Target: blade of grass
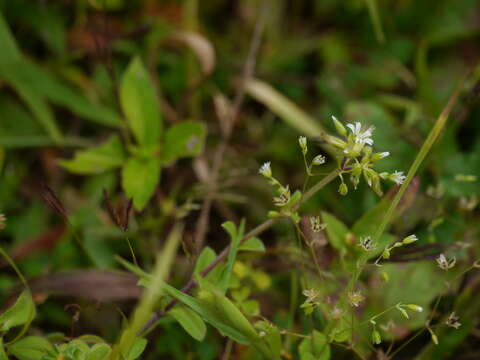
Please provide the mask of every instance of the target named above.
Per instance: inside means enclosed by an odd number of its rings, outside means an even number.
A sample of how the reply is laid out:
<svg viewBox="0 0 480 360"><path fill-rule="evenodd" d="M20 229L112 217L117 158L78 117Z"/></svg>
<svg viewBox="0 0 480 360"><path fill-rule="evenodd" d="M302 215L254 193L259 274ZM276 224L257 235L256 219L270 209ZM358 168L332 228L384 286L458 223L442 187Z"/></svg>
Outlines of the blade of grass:
<svg viewBox="0 0 480 360"><path fill-rule="evenodd" d="M384 43L385 41L385 37L382 26L377 4L376 0L366 0L366 3L372 23L377 41L380 43Z"/></svg>
<svg viewBox="0 0 480 360"><path fill-rule="evenodd" d="M320 126L316 120L301 109L295 104L268 84L258 79L250 79L245 85L245 89L248 94L258 101L262 103L291 126L303 134L310 136L320 136L324 133L324 129Z"/></svg>
<svg viewBox="0 0 480 360"><path fill-rule="evenodd" d="M109 360L118 360L122 359L122 354L128 353L134 342L137 335L153 313L155 304L163 291L162 286L163 281L167 278L174 260L176 252L180 243L184 225L181 223L177 223L170 233L162 252L157 257L154 271L152 275L151 285L144 292L141 299L134 312L132 320L127 328L123 332L118 343L114 348Z"/></svg>

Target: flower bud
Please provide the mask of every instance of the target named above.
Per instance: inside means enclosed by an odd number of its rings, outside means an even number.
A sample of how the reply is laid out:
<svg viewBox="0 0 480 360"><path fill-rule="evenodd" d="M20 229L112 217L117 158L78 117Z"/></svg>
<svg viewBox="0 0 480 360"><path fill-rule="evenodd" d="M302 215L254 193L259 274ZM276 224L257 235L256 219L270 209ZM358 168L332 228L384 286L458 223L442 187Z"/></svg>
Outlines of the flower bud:
<svg viewBox="0 0 480 360"><path fill-rule="evenodd" d="M381 153L376 153L371 156L371 161L374 162L378 161L384 158L389 156L391 154L388 152L379 152Z"/></svg>
<svg viewBox="0 0 480 360"><path fill-rule="evenodd" d="M372 342L377 345L381 343L381 337L379 332L375 329L372 332Z"/></svg>
<svg viewBox="0 0 480 360"><path fill-rule="evenodd" d="M339 187L338 192L343 196L345 196L348 192L348 188L346 184L342 182Z"/></svg>
<svg viewBox="0 0 480 360"><path fill-rule="evenodd" d="M414 304L407 304L406 307L413 311L418 312L423 312L423 308L421 306Z"/></svg>
<svg viewBox="0 0 480 360"><path fill-rule="evenodd" d="M338 119L334 116L331 117L334 123L337 133L342 136L346 136L347 135L347 131L346 129Z"/></svg>
<svg viewBox="0 0 480 360"><path fill-rule="evenodd" d="M419 240L418 239L416 236L417 235L411 234L413 235L410 235L402 240L402 243L406 245L413 243Z"/></svg>
<svg viewBox="0 0 480 360"><path fill-rule="evenodd" d="M267 178L268 178L272 177L272 173L271 169L270 162L266 162L260 167L259 172L260 174Z"/></svg>
<svg viewBox="0 0 480 360"><path fill-rule="evenodd" d="M312 160L312 164L315 165L320 165L324 164L326 160L324 156L322 155L318 155Z"/></svg>
<svg viewBox="0 0 480 360"><path fill-rule="evenodd" d="M305 136L300 136L298 140L299 141L299 145L301 149L303 154L305 155L306 154L308 150L307 145L307 140Z"/></svg>

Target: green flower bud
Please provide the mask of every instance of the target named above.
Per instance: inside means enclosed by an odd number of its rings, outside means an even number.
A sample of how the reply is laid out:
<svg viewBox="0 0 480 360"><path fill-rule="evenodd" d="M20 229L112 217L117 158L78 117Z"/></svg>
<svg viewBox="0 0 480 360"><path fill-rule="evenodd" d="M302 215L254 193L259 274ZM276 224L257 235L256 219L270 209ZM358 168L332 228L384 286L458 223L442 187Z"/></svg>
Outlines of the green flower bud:
<svg viewBox="0 0 480 360"><path fill-rule="evenodd" d="M338 119L334 116L331 117L334 123L337 133L342 136L346 136L347 135L347 131L346 129Z"/></svg>
<svg viewBox="0 0 480 360"><path fill-rule="evenodd" d="M343 196L345 196L348 192L348 188L346 184L342 182L339 187L338 192Z"/></svg>
<svg viewBox="0 0 480 360"><path fill-rule="evenodd" d="M407 304L406 307L413 311L418 312L422 312L423 310L424 309L420 306L415 304Z"/></svg>
<svg viewBox="0 0 480 360"><path fill-rule="evenodd" d="M388 152L379 152L381 153L376 153L371 156L371 160L372 162L376 162L384 158L389 156L391 154Z"/></svg>
<svg viewBox="0 0 480 360"><path fill-rule="evenodd" d="M379 332L375 329L372 332L372 342L377 345L381 343L381 337Z"/></svg>
<svg viewBox="0 0 480 360"><path fill-rule="evenodd" d="M387 249L386 249L382 252L382 256L380 256L384 259L389 259L390 257L390 251Z"/></svg>
<svg viewBox="0 0 480 360"><path fill-rule="evenodd" d="M406 245L409 244L413 243L419 240L418 239L416 236L417 235L409 235L409 236L403 239L402 242L402 243Z"/></svg>
<svg viewBox="0 0 480 360"><path fill-rule="evenodd" d="M301 149L303 154L305 155L306 154L308 150L307 145L307 140L305 136L300 136L298 140L299 141L299 145Z"/></svg>

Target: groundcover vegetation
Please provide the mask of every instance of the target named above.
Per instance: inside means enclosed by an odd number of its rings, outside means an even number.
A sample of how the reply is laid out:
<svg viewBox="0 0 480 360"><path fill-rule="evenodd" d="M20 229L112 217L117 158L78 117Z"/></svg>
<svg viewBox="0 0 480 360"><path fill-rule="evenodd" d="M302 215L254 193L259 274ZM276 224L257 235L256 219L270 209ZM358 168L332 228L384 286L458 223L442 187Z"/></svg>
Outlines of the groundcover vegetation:
<svg viewBox="0 0 480 360"><path fill-rule="evenodd" d="M332 360L353 359L476 359L480 358L479 325L480 303L479 187L480 165L480 2L473 0L235 0L0 0L0 360L269 359Z"/></svg>

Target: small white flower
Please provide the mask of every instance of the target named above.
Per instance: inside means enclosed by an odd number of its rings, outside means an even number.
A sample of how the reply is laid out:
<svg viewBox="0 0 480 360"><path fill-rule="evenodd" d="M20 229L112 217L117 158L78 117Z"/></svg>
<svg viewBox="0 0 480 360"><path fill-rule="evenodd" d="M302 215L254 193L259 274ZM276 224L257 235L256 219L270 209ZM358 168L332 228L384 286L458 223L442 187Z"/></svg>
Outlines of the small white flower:
<svg viewBox="0 0 480 360"><path fill-rule="evenodd" d="M325 163L326 162L326 158L322 155L318 155L312 160L312 164L315 165L321 165Z"/></svg>
<svg viewBox="0 0 480 360"><path fill-rule="evenodd" d="M354 137L354 139L355 143L373 145L373 141L371 138L374 128L373 126L368 127L367 129L362 131L362 126L360 122L355 122L354 124L350 123L346 125L351 131Z"/></svg>
<svg viewBox="0 0 480 360"><path fill-rule="evenodd" d="M439 256L436 260L436 261L438 265L441 269L446 271L455 266L456 262L456 258L454 257L450 259L447 259L443 253L439 255Z"/></svg>
<svg viewBox="0 0 480 360"><path fill-rule="evenodd" d="M272 163L268 162L266 162L260 167L259 172L259 173L265 177L270 178L272 175L271 167L270 164Z"/></svg>
<svg viewBox="0 0 480 360"><path fill-rule="evenodd" d="M390 174L390 179L395 182L395 183L399 185L401 184L405 181L406 177L402 171L396 171L392 174Z"/></svg>

